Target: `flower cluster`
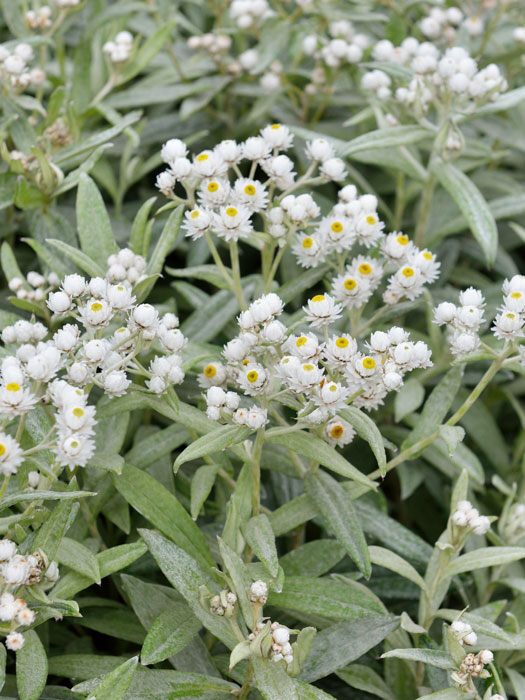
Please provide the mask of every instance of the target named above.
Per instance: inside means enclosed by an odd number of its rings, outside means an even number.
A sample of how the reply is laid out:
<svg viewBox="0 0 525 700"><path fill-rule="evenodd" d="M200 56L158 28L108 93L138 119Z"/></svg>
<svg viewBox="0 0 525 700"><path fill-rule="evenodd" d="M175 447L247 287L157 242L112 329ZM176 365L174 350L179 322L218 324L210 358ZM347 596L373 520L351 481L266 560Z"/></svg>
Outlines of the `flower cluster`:
<svg viewBox="0 0 525 700"><path fill-rule="evenodd" d="M477 63L463 47L457 46L447 49L443 52L432 42L419 42L415 37L408 37L397 47L388 40L382 40L374 46L373 55L376 60L384 62L392 62L407 67L414 76L407 82L402 79L393 79L384 71L376 69L364 74L362 78L362 89L372 92L381 100L388 100L392 95L394 87L393 81L400 83L395 90L395 101L423 113L428 111L431 105L443 104L451 100L458 109L464 109L472 103L479 103L495 98L507 89L507 84L498 67L494 63L480 69Z"/></svg>
<svg viewBox="0 0 525 700"><path fill-rule="evenodd" d="M11 278L8 285L10 290L15 294L18 299L36 302L40 302L45 300L50 291L59 285L59 278L55 273L51 273L45 276L36 271L29 271L25 277L26 278L16 277ZM16 340L6 341L3 342L16 342Z"/></svg>
<svg viewBox="0 0 525 700"><path fill-rule="evenodd" d="M523 337L523 329L525 322L525 275L515 275L509 280L504 281L502 289L504 297L502 305L494 320L492 330L496 338L506 341L518 339Z"/></svg>
<svg viewBox="0 0 525 700"><path fill-rule="evenodd" d="M352 440L355 431L339 413L350 403L370 410L382 404L388 392L400 388L406 373L414 369L431 365L430 352L425 343L409 341L409 333L398 327L372 333L364 349L360 351L356 340L349 333L326 334L324 341L313 331L297 334L291 333L279 318L283 311L283 302L276 294L270 293L255 300L238 318L240 333L224 346L225 365L214 361L205 366L198 380L206 391L207 414L210 418L247 426L254 430L263 427L268 420L267 407L274 397L297 409L297 420L306 427L321 426L325 439L333 445L343 446ZM306 319L313 319L313 329L318 328L320 319L328 325L338 319L337 307L327 295L317 295L310 300L306 309ZM242 406L240 392L248 399L256 398L260 403ZM227 389L233 384L235 391Z"/></svg>
<svg viewBox="0 0 525 700"><path fill-rule="evenodd" d="M305 54L314 58L317 63L316 70L322 72L324 78L323 64L330 68L338 68L346 63L353 64L360 62L364 51L370 44L369 36L357 32L351 22L347 20L338 20L331 23L328 28L328 34L325 36L318 34L307 35L302 42L302 49Z"/></svg>
<svg viewBox="0 0 525 700"><path fill-rule="evenodd" d="M465 688L472 684L472 680L478 678L484 678L488 676L488 672L484 667L492 662L494 657L492 652L488 650L481 650L478 654L470 653L466 655L462 662L458 671L452 673L452 679L458 688Z"/></svg>
<svg viewBox="0 0 525 700"><path fill-rule="evenodd" d="M470 501L465 500L458 503L456 509L451 518L453 525L463 531L467 531L472 532L477 535L483 535L487 533L490 528L490 521L489 517L481 515L477 509L473 507Z"/></svg>
<svg viewBox="0 0 525 700"><path fill-rule="evenodd" d="M268 18L274 14L266 0L231 0L228 11L231 18L240 29L247 29L258 26Z"/></svg>
<svg viewBox="0 0 525 700"><path fill-rule="evenodd" d="M33 49L30 44L24 43L19 43L10 50L4 45L0 45L0 80L5 84L22 91L32 85L41 85L45 80L45 73L39 68L30 68L29 64L34 59L34 54Z"/></svg>
<svg viewBox="0 0 525 700"><path fill-rule="evenodd" d="M121 64L129 60L130 57L133 50L133 35L127 31L122 31L117 34L113 40L106 42L103 46L103 50L112 64Z"/></svg>
<svg viewBox="0 0 525 700"><path fill-rule="evenodd" d="M178 328L178 318L169 312L160 318L157 310L149 304L137 304L132 285L141 279L146 262L126 248L109 257L107 277L88 280L78 274L66 275L58 290L49 292L46 304L53 315L53 322L61 325L52 333L41 323L21 320L3 330L2 339L12 352L1 362L0 414L9 420L26 413L42 402L51 404L54 409L55 424L49 436L39 449L54 448L57 465L70 467L86 466L94 451L95 408L88 405L89 390L96 386L110 397L122 396L132 383L129 374L144 378L146 389L160 395L174 384L180 384L184 378L180 353L187 341ZM0 435L0 470L5 474L15 474L25 455L17 440L3 431ZM32 279L37 273L28 273L28 283L43 284L44 278ZM141 364L141 352L149 359L149 370Z"/></svg>
<svg viewBox="0 0 525 700"><path fill-rule="evenodd" d="M17 595L18 589L24 586L48 585L57 581L59 576L58 567L54 562L48 565L47 561L40 551L29 555L22 555L18 553L16 544L9 539L1 539L0 544L0 577L3 592L0 596L0 623L9 623L5 643L7 648L14 651L21 649L24 644L24 638L22 633L17 630L22 627L26 627L33 624L36 618L34 611L29 608L26 601Z"/></svg>
<svg viewBox="0 0 525 700"><path fill-rule="evenodd" d="M458 642L463 646L474 646L477 642L477 635L473 630L471 625L461 620L455 620L451 625L451 629Z"/></svg>
<svg viewBox="0 0 525 700"><path fill-rule="evenodd" d="M219 616L231 617L234 613L237 600L236 594L229 590L225 589L218 594L212 597L210 601L210 612Z"/></svg>
<svg viewBox="0 0 525 700"><path fill-rule="evenodd" d="M471 287L459 293L459 306L449 302L443 302L434 309L434 321L437 325L446 326L448 343L451 353L456 356L464 356L476 350L480 344L479 332L484 320L483 316L485 303L482 293L478 290Z"/></svg>
<svg viewBox="0 0 525 700"><path fill-rule="evenodd" d="M428 38L433 39L443 38L449 42L453 40L455 36L457 27L461 24L464 17L462 11L456 7L443 8L439 7L432 7L427 15L420 21L419 25L423 34Z"/></svg>

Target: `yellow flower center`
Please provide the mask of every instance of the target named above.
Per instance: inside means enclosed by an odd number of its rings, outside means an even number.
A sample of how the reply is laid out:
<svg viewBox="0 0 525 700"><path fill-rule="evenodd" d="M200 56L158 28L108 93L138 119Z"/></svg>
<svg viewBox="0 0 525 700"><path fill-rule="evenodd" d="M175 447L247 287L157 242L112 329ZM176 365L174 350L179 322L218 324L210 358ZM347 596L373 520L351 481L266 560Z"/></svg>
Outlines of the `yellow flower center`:
<svg viewBox="0 0 525 700"><path fill-rule="evenodd" d="M396 242L400 245L404 246L408 245L409 241L409 237L404 234L401 234L396 237Z"/></svg>
<svg viewBox="0 0 525 700"><path fill-rule="evenodd" d="M330 436L337 439L341 437L344 433L344 429L342 425L340 424L335 424L330 430Z"/></svg>
<svg viewBox="0 0 525 700"><path fill-rule="evenodd" d="M376 366L376 361L371 357L366 357L362 359L362 364L365 369L374 369Z"/></svg>
<svg viewBox="0 0 525 700"><path fill-rule="evenodd" d="M363 275L367 275L371 274L372 270L372 266L368 263L361 263L358 267L358 272Z"/></svg>
<svg viewBox="0 0 525 700"><path fill-rule="evenodd" d="M196 160L200 162L204 162L208 160L209 158L209 154L205 153L200 153L200 154L196 156Z"/></svg>
<svg viewBox="0 0 525 700"><path fill-rule="evenodd" d="M423 251L422 255L424 259L428 261L432 261L434 256L433 255L430 251Z"/></svg>
<svg viewBox="0 0 525 700"><path fill-rule="evenodd" d="M507 312L505 315L506 318L510 320L514 320L516 317L516 315L512 312Z"/></svg>
<svg viewBox="0 0 525 700"><path fill-rule="evenodd" d="M344 288L349 291L350 291L354 290L357 286L357 281L353 278L348 278L344 280Z"/></svg>
<svg viewBox="0 0 525 700"><path fill-rule="evenodd" d="M337 385L335 384L330 384L328 388L329 391L334 393L335 392L337 391Z"/></svg>
<svg viewBox="0 0 525 700"><path fill-rule="evenodd" d="M339 221L336 221L331 224L331 231L338 234L342 232L344 227L343 228L343 224Z"/></svg>
<svg viewBox="0 0 525 700"><path fill-rule="evenodd" d="M0 443L0 456L3 456L7 451L7 450L6 446L2 443Z"/></svg>
<svg viewBox="0 0 525 700"><path fill-rule="evenodd" d="M199 210L192 210L190 214L190 218L194 220L198 218L200 215L200 214Z"/></svg>
<svg viewBox="0 0 525 700"><path fill-rule="evenodd" d="M74 448L77 448L79 445L78 441L74 440L70 442L70 446Z"/></svg>
<svg viewBox="0 0 525 700"><path fill-rule="evenodd" d="M100 312L103 308L103 304L99 302L93 302L90 307L92 312Z"/></svg>
<svg viewBox="0 0 525 700"><path fill-rule="evenodd" d="M311 237L307 237L303 239L302 246L305 249L309 249L313 247L314 241Z"/></svg>
<svg viewBox="0 0 525 700"><path fill-rule="evenodd" d="M302 367L304 371L309 372L314 370L315 368L316 367L312 364L311 364L307 363L309 364L304 364Z"/></svg>
<svg viewBox="0 0 525 700"><path fill-rule="evenodd" d="M213 378L217 373L217 369L215 365L211 364L209 364L204 368L203 373L204 375L209 378Z"/></svg>
<svg viewBox="0 0 525 700"><path fill-rule="evenodd" d="M516 299L521 299L523 295L522 294L520 291L515 291L510 294L511 298Z"/></svg>
<svg viewBox="0 0 525 700"><path fill-rule="evenodd" d="M402 275L406 278L410 278L415 275L415 270L411 267L404 267L402 270Z"/></svg>
<svg viewBox="0 0 525 700"><path fill-rule="evenodd" d="M75 407L72 411L73 415L78 418L80 418L84 416L85 414L85 412L83 408L79 407Z"/></svg>
<svg viewBox="0 0 525 700"><path fill-rule="evenodd" d="M227 207L225 211L225 212L227 216L232 218L238 215L238 211L237 208L233 207Z"/></svg>
<svg viewBox="0 0 525 700"><path fill-rule="evenodd" d="M348 347L349 343L348 339L343 337L336 338L335 345L340 348L344 348Z"/></svg>
<svg viewBox="0 0 525 700"><path fill-rule="evenodd" d="M256 194L256 187L252 184L247 184L244 188L244 192L246 195L253 196Z"/></svg>
<svg viewBox="0 0 525 700"><path fill-rule="evenodd" d="M247 373L247 378L250 383L254 383L258 380L259 376L259 374L256 370L252 370Z"/></svg>
<svg viewBox="0 0 525 700"><path fill-rule="evenodd" d="M365 220L368 225L373 225L377 223L377 217L374 215L370 214L365 217Z"/></svg>
<svg viewBox="0 0 525 700"><path fill-rule="evenodd" d="M319 294L312 297L311 301L315 303L317 303L325 301L325 295L323 294Z"/></svg>
<svg viewBox="0 0 525 700"><path fill-rule="evenodd" d="M283 126L279 123L275 123L271 125L271 129L273 130L277 130L281 128Z"/></svg>
<svg viewBox="0 0 525 700"><path fill-rule="evenodd" d="M17 392L21 390L21 386L18 383L14 382L10 382L5 387L7 391L12 392Z"/></svg>
<svg viewBox="0 0 525 700"><path fill-rule="evenodd" d="M307 338L306 336L299 336L296 341L296 345L297 347L301 347L305 345L306 344L308 339Z"/></svg>
<svg viewBox="0 0 525 700"><path fill-rule="evenodd" d="M215 181L211 181L213 182L209 182L207 186L207 190L211 193L217 192L219 188L219 183Z"/></svg>
<svg viewBox="0 0 525 700"><path fill-rule="evenodd" d="M247 366L250 362L251 361L247 358L243 359L242 362L243 366Z"/></svg>

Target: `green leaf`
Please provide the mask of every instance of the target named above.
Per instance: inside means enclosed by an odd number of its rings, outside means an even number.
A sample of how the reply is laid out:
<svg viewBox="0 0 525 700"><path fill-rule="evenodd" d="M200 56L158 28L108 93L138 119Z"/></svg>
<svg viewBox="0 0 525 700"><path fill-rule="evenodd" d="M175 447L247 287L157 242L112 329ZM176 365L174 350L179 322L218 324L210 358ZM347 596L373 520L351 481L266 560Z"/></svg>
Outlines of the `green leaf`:
<svg viewBox="0 0 525 700"><path fill-rule="evenodd" d="M215 430L199 438L186 447L176 459L174 465L175 474L182 464L209 454L219 452L244 441L253 431L243 426L231 425L219 426L216 430Z"/></svg>
<svg viewBox="0 0 525 700"><path fill-rule="evenodd" d="M2 244L0 252L0 260L3 272L8 282L12 279L16 277L23 279L25 279L25 277L21 271L15 256L11 247L5 240Z"/></svg>
<svg viewBox="0 0 525 700"><path fill-rule="evenodd" d="M141 650L141 663L145 665L160 663L169 657L173 656L186 647L199 631L201 627L201 623L191 612L185 604L174 603L154 620L149 629Z"/></svg>
<svg viewBox="0 0 525 700"><path fill-rule="evenodd" d="M85 546L79 542L67 537L63 537L59 545L56 555L56 559L58 563L68 567L84 576L93 580L93 582L100 584L100 570L98 562L95 555Z"/></svg>
<svg viewBox="0 0 525 700"><path fill-rule="evenodd" d="M60 240L56 239L47 239L46 242L61 252L81 270L86 273L91 277L105 277L105 266L103 267L99 266L90 256Z"/></svg>
<svg viewBox="0 0 525 700"><path fill-rule="evenodd" d="M233 588L237 595L241 610L247 625L251 626L253 622L253 612L251 604L248 597L248 592L251 581L246 565L241 558L222 538L218 538L219 550L224 567L232 582Z"/></svg>
<svg viewBox="0 0 525 700"><path fill-rule="evenodd" d="M379 469L382 475L385 475L386 456L383 439L379 430L373 420L362 411L353 406L349 406L339 412L339 415L350 423L354 428L359 436L368 443L377 461Z"/></svg>
<svg viewBox="0 0 525 700"><path fill-rule="evenodd" d="M271 577L277 577L279 569L279 564L274 534L267 516L265 514L261 514L250 519L245 527L244 532L247 541L255 554L264 565Z"/></svg>
<svg viewBox="0 0 525 700"><path fill-rule="evenodd" d="M401 126L403 125L374 130L356 138L346 144L343 148L339 150L338 155L342 157L351 157L360 152L374 149L387 148L391 148L415 143L432 136L432 132L426 128L412 125Z"/></svg>
<svg viewBox="0 0 525 700"><path fill-rule="evenodd" d="M175 246L181 231L181 224L185 206L181 205L172 211L165 225L157 243L148 262L146 273L148 275L156 275L162 272L165 259Z"/></svg>
<svg viewBox="0 0 525 700"><path fill-rule="evenodd" d="M319 632L314 640L311 653L301 674L302 679L311 682L323 678L355 661L381 642L398 627L399 623L398 619L390 616L379 616L375 615L355 620L344 621L333 625Z"/></svg>
<svg viewBox="0 0 525 700"><path fill-rule="evenodd" d="M460 387L463 370L462 365L456 365L449 370L433 390L428 398L418 419L415 427L411 432L403 444L403 449L412 446L421 439L429 436L435 432L447 414Z"/></svg>
<svg viewBox="0 0 525 700"><path fill-rule="evenodd" d="M320 576L332 569L345 555L345 549L339 542L329 539L318 539L311 542L308 542L292 550L279 559L279 563L287 577L300 575L311 576Z"/></svg>
<svg viewBox="0 0 525 700"><path fill-rule="evenodd" d="M417 661L438 668L446 670L453 669L454 665L452 658L447 652L439 650L429 649L422 649L409 648L405 649L393 649L383 654L381 658L398 658L413 661Z"/></svg>
<svg viewBox="0 0 525 700"><path fill-rule="evenodd" d="M17 503L38 500L74 500L80 498L91 497L96 496L96 493L87 491L42 491L38 490L33 492L13 494L5 497L0 501L0 509L5 509Z"/></svg>
<svg viewBox="0 0 525 700"><path fill-rule="evenodd" d="M138 656L135 656L122 664L105 676L95 689L91 691L90 696L95 700L123 700L128 697L127 693L130 687L137 668L138 660Z"/></svg>
<svg viewBox="0 0 525 700"><path fill-rule="evenodd" d="M332 471L375 490L378 485L360 472L332 447L324 441L310 433L298 431L283 433L278 427L266 431L266 440L270 443L281 445L321 464Z"/></svg>
<svg viewBox="0 0 525 700"><path fill-rule="evenodd" d="M2 644L0 647L0 692L3 688L5 683L6 677L6 659L7 655L6 651L6 647Z"/></svg>
<svg viewBox="0 0 525 700"><path fill-rule="evenodd" d="M367 666L359 664L353 664L344 669L337 672L337 676L350 686L356 689L376 696L385 700L393 700L393 696L385 682L377 672Z"/></svg>
<svg viewBox="0 0 525 700"><path fill-rule="evenodd" d="M86 174L80 174L76 203L77 226L81 250L93 260L102 270L106 270L108 257L118 251L113 235L111 224L103 199L94 181Z"/></svg>
<svg viewBox="0 0 525 700"><path fill-rule="evenodd" d="M442 185L456 203L467 221L474 236L481 248L489 265L493 264L496 257L498 241L498 234L494 217L486 201L481 193L470 178L450 163L439 160L433 165L432 170Z"/></svg>
<svg viewBox="0 0 525 700"><path fill-rule="evenodd" d="M252 662L255 674L255 685L260 692L264 700L291 700L298 700L298 693L294 682L287 673L284 667L284 663L277 663L258 657L253 657Z"/></svg>
<svg viewBox="0 0 525 700"><path fill-rule="evenodd" d="M48 664L46 652L37 634L34 630L29 630L24 632L24 638L25 642L22 648L16 653L16 678L18 693L21 700L39 700L46 684L48 672Z"/></svg>
<svg viewBox="0 0 525 700"><path fill-rule="evenodd" d="M61 540L71 523L70 519L74 504L71 500L61 500L54 508L52 512L37 532L33 543L34 549L42 549L46 554L50 562L54 559L58 550Z"/></svg>
<svg viewBox="0 0 525 700"><path fill-rule="evenodd" d="M152 530L139 530L142 536L155 560L166 577L187 602L195 615L202 623L206 627L227 646L231 649L237 644L237 640L227 620L210 612L209 608L201 604L201 592L205 587L213 595L220 591L208 574L184 550Z"/></svg>
<svg viewBox="0 0 525 700"><path fill-rule="evenodd" d="M525 547L505 547L491 547L481 548L468 552L451 562L445 570L445 574L449 576L453 576L475 570L497 566L502 566L519 560L525 558Z"/></svg>
<svg viewBox="0 0 525 700"><path fill-rule="evenodd" d="M121 475L113 476L114 485L130 505L141 514L164 534L185 550L206 567L213 566L214 562L210 555L204 535L175 496L171 493L151 475L130 465L125 465Z"/></svg>
<svg viewBox="0 0 525 700"><path fill-rule="evenodd" d="M514 691L516 694L517 700L525 700L525 677L513 669L505 668L506 672L512 684Z"/></svg>
<svg viewBox="0 0 525 700"><path fill-rule="evenodd" d="M320 471L308 474L305 481L306 491L316 505L323 520L328 529L333 532L337 539L344 547L361 572L368 578L371 573L371 565L367 545L352 502L347 498L339 483L325 472Z"/></svg>
<svg viewBox="0 0 525 700"><path fill-rule="evenodd" d="M313 616L333 621L352 620L369 616L373 614L384 614L384 607L374 594L365 587L349 580L342 581L325 578L316 579L305 576L286 576L282 592L271 592L269 596L269 605L284 610L302 620L313 620Z"/></svg>
<svg viewBox="0 0 525 700"><path fill-rule="evenodd" d="M426 585L423 579L413 566L397 554L385 548L376 546L369 546L370 561L374 564L386 568L415 583L422 591L426 591Z"/></svg>
<svg viewBox="0 0 525 700"><path fill-rule="evenodd" d="M141 206L134 219L131 230L129 244L130 248L137 254L147 258L148 253L149 237L148 231L150 230L149 217L153 205L156 201L157 197L151 197Z"/></svg>
<svg viewBox="0 0 525 700"><path fill-rule="evenodd" d="M200 511L209 495L214 485L219 467L215 465L203 465L196 470L191 482L191 499L190 512L193 519L196 520Z"/></svg>
<svg viewBox="0 0 525 700"><path fill-rule="evenodd" d="M403 418L417 410L424 400L425 392L424 388L420 382L416 379L410 377L402 386L396 394L394 402L395 406L395 418L396 422L401 422Z"/></svg>

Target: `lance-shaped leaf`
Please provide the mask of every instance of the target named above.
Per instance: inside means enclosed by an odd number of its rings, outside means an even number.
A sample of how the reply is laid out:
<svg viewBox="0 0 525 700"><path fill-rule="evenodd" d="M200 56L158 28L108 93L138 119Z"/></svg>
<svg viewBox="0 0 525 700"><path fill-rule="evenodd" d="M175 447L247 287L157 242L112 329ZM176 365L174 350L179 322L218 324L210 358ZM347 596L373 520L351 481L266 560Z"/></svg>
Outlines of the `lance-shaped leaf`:
<svg viewBox="0 0 525 700"><path fill-rule="evenodd" d="M454 662L450 655L445 651L430 649L422 649L409 648L405 649L397 649L391 650L383 654L381 658L399 658L411 661L418 661L428 665L447 670L454 668Z"/></svg>
<svg viewBox="0 0 525 700"><path fill-rule="evenodd" d="M359 436L368 443L377 461L379 469L384 476L385 471L386 457L383 439L379 430L373 420L362 411L353 406L349 406L339 412L339 415L350 423L354 428Z"/></svg>
<svg viewBox="0 0 525 700"><path fill-rule="evenodd" d="M411 581L421 588L424 591L426 591L426 584L421 576L414 567L399 555L385 548L372 545L369 549L370 559L372 563L390 570Z"/></svg>
<svg viewBox="0 0 525 700"><path fill-rule="evenodd" d="M267 441L271 443L281 445L310 459L323 465L332 471L366 486L370 489L376 489L378 485L357 469L332 447L324 441L310 433L303 431L283 432L278 428L267 430L266 437Z"/></svg>
<svg viewBox="0 0 525 700"><path fill-rule="evenodd" d="M279 568L278 556L275 541L275 537L270 523L265 513L250 519L245 527L244 532L247 541L251 548L273 578L277 576Z"/></svg>
<svg viewBox="0 0 525 700"><path fill-rule="evenodd" d="M108 213L101 195L94 181L87 174L80 174L77 194L76 209L78 234L81 250L93 260L105 271L108 257L119 250L114 238Z"/></svg>
<svg viewBox="0 0 525 700"><path fill-rule="evenodd" d="M459 207L479 245L482 249L488 264L492 265L496 257L498 241L498 234L494 217L485 199L472 180L454 165L438 159L431 169L439 181Z"/></svg>
<svg viewBox="0 0 525 700"><path fill-rule="evenodd" d="M39 700L46 684L48 672L48 664L46 652L37 634L34 630L27 630L24 634L24 644L20 650L16 653L16 678L18 693L21 700Z"/></svg>
<svg viewBox="0 0 525 700"><path fill-rule="evenodd" d="M186 647L199 631L202 623L191 613L186 604L171 603L169 607L154 620L149 629L143 644L141 654L141 662L145 665L160 663L169 657L173 656Z"/></svg>
<svg viewBox="0 0 525 700"><path fill-rule="evenodd" d="M252 431L248 428L243 426L229 425L225 425L199 438L186 447L176 459L174 465L174 471L177 472L179 467L186 462L196 459L209 454L219 452L242 442L249 436Z"/></svg>
<svg viewBox="0 0 525 700"><path fill-rule="evenodd" d="M252 661L255 674L255 685L265 700L284 700L299 700L299 698L295 684L286 671L283 663L277 663L258 657L254 657Z"/></svg>
<svg viewBox="0 0 525 700"><path fill-rule="evenodd" d="M502 547L489 547L472 550L452 561L446 569L445 574L449 576L453 576L475 570L497 566L502 566L519 560L525 558L525 547Z"/></svg>
<svg viewBox="0 0 525 700"><path fill-rule="evenodd" d="M371 565L367 545L356 513L351 500L348 499L339 482L320 469L317 473L309 473L305 481L306 491L317 508L326 526L333 533L363 574L368 578L371 572Z"/></svg>
<svg viewBox="0 0 525 700"><path fill-rule="evenodd" d="M122 664L101 679L101 682L97 684L95 688L90 690L90 697L94 700L106 700L110 698L113 700L123 700L128 696L127 694L133 680L138 664L138 656L135 656Z"/></svg>

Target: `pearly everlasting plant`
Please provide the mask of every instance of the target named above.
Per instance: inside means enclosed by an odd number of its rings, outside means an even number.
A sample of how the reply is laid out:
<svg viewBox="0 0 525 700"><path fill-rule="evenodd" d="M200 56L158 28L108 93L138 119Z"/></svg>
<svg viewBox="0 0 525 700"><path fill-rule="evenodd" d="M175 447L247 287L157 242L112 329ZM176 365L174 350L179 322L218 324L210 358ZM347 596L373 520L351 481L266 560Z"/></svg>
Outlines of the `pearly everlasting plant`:
<svg viewBox="0 0 525 700"><path fill-rule="evenodd" d="M1 2L0 33L0 209L2 213L0 329L0 696L28 700L80 697L101 700L166 700L174 697L309 700L381 697L390 700L522 700L525 685L524 630L525 493L523 479L525 278L520 254L524 236L523 151L525 15L518 0L400 3L300 0L118 1L56 0L46 2Z"/></svg>

